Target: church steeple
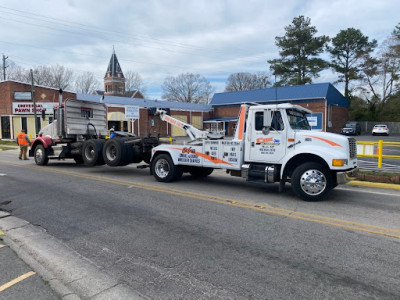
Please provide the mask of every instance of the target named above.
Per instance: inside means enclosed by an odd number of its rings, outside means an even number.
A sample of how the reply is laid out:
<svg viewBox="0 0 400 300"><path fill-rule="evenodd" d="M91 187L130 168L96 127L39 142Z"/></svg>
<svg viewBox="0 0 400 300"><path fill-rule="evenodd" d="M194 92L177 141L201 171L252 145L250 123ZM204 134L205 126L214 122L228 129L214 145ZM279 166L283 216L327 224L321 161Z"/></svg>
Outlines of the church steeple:
<svg viewBox="0 0 400 300"><path fill-rule="evenodd" d="M125 78L115 53L114 46L113 48L113 53L110 59L107 70L105 75L104 80L105 95L111 95L120 96L124 94L125 92Z"/></svg>

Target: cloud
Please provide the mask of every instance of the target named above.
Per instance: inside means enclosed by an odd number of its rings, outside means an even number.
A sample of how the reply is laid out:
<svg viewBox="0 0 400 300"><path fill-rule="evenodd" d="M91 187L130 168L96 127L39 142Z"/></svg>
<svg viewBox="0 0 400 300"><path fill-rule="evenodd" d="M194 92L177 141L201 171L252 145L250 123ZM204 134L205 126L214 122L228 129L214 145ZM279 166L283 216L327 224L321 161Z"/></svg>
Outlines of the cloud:
<svg viewBox="0 0 400 300"><path fill-rule="evenodd" d="M275 44L275 37L285 35L285 27L292 23L293 18L302 15L311 18L311 25L316 27L319 35L335 36L340 30L352 27L360 29L364 34L381 42L387 37L398 23L398 17L396 13L397 0L375 1L336 0L330 1L309 0L303 1L289 0L284 2L280 1L251 0L246 2L235 0L214 1L152 0L145 1L133 0L116 0L107 5L100 5L98 1L88 0L49 1L45 0L30 1L26 0L15 1L7 0L0 7L1 18L0 23L1 28L6 28L0 38L0 46L3 52L18 64L29 69L37 65L52 65L57 64L72 68L78 73L88 71L93 72L98 80L102 81L114 45L122 70L138 72L143 78L148 90L149 97L160 98L160 88L165 76L175 76L185 72L198 73L209 78L218 93L224 89L223 80L228 78L231 73L243 71L251 72L268 71L267 59L278 58L278 49ZM328 70L317 82L335 77Z"/></svg>

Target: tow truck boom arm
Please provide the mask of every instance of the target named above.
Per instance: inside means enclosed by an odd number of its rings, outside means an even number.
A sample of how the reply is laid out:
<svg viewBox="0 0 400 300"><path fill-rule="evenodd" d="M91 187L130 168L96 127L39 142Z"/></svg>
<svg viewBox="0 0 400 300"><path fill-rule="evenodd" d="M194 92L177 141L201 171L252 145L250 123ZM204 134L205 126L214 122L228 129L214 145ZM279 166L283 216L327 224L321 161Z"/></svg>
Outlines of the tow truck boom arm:
<svg viewBox="0 0 400 300"><path fill-rule="evenodd" d="M159 114L162 121L164 121L170 124L185 130L193 142L195 140L208 138L219 139L223 137L221 135L217 135L210 133L207 131L200 130L191 125L172 117L168 115L167 115L166 111L165 111L161 109L157 109L156 114Z"/></svg>

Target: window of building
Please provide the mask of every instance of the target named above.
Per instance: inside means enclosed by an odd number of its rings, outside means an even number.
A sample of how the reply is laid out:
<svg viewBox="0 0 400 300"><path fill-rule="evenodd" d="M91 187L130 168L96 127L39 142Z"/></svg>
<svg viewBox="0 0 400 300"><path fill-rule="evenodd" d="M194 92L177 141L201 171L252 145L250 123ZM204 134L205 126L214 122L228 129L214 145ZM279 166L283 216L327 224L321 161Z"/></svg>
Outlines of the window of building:
<svg viewBox="0 0 400 300"><path fill-rule="evenodd" d="M81 117L86 118L93 118L93 110L90 108L81 107Z"/></svg>
<svg viewBox="0 0 400 300"><path fill-rule="evenodd" d="M218 131L218 123L214 122L212 123L211 124L211 132L213 133L217 133Z"/></svg>

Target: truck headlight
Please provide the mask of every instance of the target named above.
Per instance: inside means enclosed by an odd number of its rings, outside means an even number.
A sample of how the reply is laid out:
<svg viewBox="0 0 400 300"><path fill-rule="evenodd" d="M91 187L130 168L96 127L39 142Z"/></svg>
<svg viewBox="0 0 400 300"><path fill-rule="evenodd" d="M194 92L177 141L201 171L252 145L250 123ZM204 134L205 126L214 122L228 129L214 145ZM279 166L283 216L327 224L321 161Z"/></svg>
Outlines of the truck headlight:
<svg viewBox="0 0 400 300"><path fill-rule="evenodd" d="M346 159L333 159L332 162L332 166L339 167L344 166L348 164L348 160Z"/></svg>

